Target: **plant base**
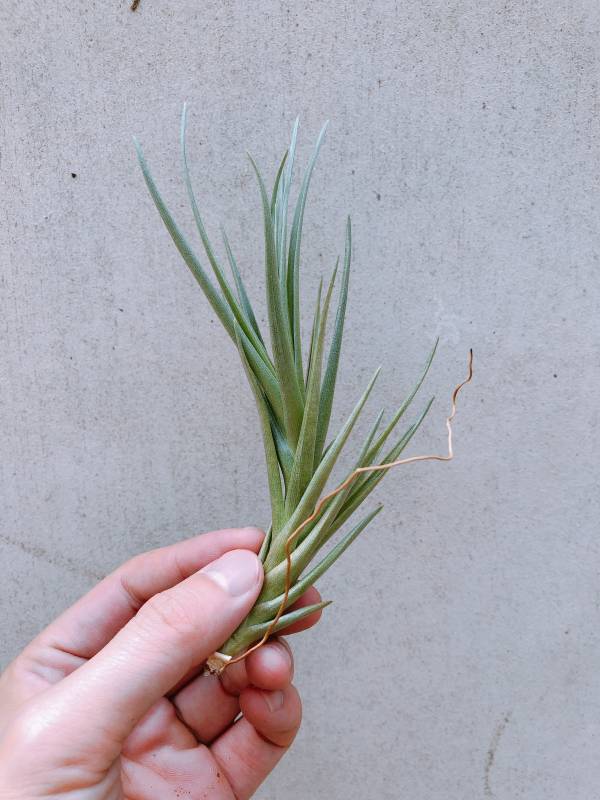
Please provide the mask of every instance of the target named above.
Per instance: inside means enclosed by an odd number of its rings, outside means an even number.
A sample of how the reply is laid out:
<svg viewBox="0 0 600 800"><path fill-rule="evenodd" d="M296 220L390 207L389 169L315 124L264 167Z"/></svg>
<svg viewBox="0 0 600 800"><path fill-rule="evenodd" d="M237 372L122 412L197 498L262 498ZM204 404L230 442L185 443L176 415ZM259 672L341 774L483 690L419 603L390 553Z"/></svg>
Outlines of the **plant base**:
<svg viewBox="0 0 600 800"><path fill-rule="evenodd" d="M225 668L228 663L231 659L231 656L218 652L214 652L207 660L204 667L204 674L219 675Z"/></svg>

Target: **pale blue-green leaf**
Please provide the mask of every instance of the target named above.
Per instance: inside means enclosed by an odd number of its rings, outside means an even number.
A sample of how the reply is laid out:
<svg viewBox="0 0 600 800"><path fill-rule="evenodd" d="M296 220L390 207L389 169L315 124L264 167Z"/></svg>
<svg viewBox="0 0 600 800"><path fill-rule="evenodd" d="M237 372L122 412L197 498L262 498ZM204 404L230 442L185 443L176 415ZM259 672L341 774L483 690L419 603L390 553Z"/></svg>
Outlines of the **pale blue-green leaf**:
<svg viewBox="0 0 600 800"><path fill-rule="evenodd" d="M139 163L148 189L158 211L172 239L188 267L204 292L208 300L230 337L235 341L235 336L233 326L233 316L230 309L212 283L200 263L197 257L169 211L161 195L149 170L139 143L134 139Z"/></svg>
<svg viewBox="0 0 600 800"><path fill-rule="evenodd" d="M287 303L290 310L290 329L292 337L295 365L300 382L303 374L302 361L302 350L300 320L300 286L299 279L301 238L304 213L309 186L314 168L324 137L328 123L325 123L319 134L315 147L301 186L297 200L290 235L287 264Z"/></svg>
<svg viewBox="0 0 600 800"><path fill-rule="evenodd" d="M281 630L330 605L332 601L323 601L283 614L271 633L275 633ZM251 626L244 630L244 639L247 646L254 642L259 640L269 628L271 621L270 621Z"/></svg>
<svg viewBox="0 0 600 800"><path fill-rule="evenodd" d="M346 534L343 538L319 563L304 576L296 581L289 592L287 607L301 597L303 593L319 579L342 554L382 509L381 505L372 511ZM283 599L283 594L279 594L277 597L257 603L252 611L252 620L263 621L274 617ZM264 586L267 590L266 594L267 598L272 592L269 575L267 573ZM292 561L297 561L295 552Z"/></svg>
<svg viewBox="0 0 600 800"><path fill-rule="evenodd" d="M181 118L180 141L181 150L182 170L189 201L191 206L196 226L209 262L217 279L223 295L238 323L255 348L260 357L264 360L267 367L273 371L273 366L267 353L263 343L235 297L224 275L208 236L198 206L192 184L187 159L186 136L187 112L187 105L184 104Z"/></svg>
<svg viewBox="0 0 600 800"><path fill-rule="evenodd" d="M425 366L419 379L410 393L397 410L374 444L367 457L368 464L373 460L412 402L424 381L428 373L438 345L439 339L436 339L435 343L427 359Z"/></svg>
<svg viewBox="0 0 600 800"><path fill-rule="evenodd" d="M235 327L236 339L241 360L254 395L259 415L262 431L271 504L273 532L276 536L284 523L284 501L281 480L280 467L272 435L268 405L263 393L262 388L247 360L241 337L241 329L236 322Z"/></svg>
<svg viewBox="0 0 600 800"><path fill-rule="evenodd" d="M286 487L288 486L294 459L294 455L285 436L280 423L279 424L273 415L271 421L272 431L274 440L278 455L278 457L283 473Z"/></svg>
<svg viewBox="0 0 600 800"><path fill-rule="evenodd" d="M315 450L315 466L321 459L329 426L341 349L347 301L352 247L350 217L347 221L343 271L337 310L332 339L321 392L318 428Z"/></svg>
<svg viewBox="0 0 600 800"><path fill-rule="evenodd" d="M270 204L271 214L274 219L276 212L276 203L278 196L280 184L284 171L284 169L288 155L287 149L283 156L281 161L277 172L271 197L271 202Z"/></svg>
<svg viewBox="0 0 600 800"><path fill-rule="evenodd" d="M283 425L283 403L277 378L273 374L267 367L256 351L252 343L248 339L243 331L240 329L240 336L246 357L269 402L271 408L276 419Z"/></svg>
<svg viewBox="0 0 600 800"><path fill-rule="evenodd" d="M277 270L279 279L281 298L286 310L286 318L289 318L289 312L287 308L287 299L285 291L287 267L285 256L287 244L286 239L286 211L284 202L285 180L285 176L283 171L285 160L281 164L277 175L271 198L271 214L274 228L276 259L277 257Z"/></svg>
<svg viewBox="0 0 600 800"><path fill-rule="evenodd" d="M259 559L264 563L269 547L272 535L272 524L268 529L266 533L260 548L258 555Z"/></svg>
<svg viewBox="0 0 600 800"><path fill-rule="evenodd" d="M234 256L227 236L225 230L221 226L221 232L227 256L234 279L240 303L245 313L257 336L264 347L264 341L244 284L236 260Z"/></svg>
<svg viewBox="0 0 600 800"><path fill-rule="evenodd" d="M288 306L287 289L287 257L288 235L288 207L296 145L299 120L296 118L293 128L285 171L279 186L276 201L275 219L278 262L279 267L280 287L286 308L291 330L291 311ZM300 387L302 392L304 388L301 382Z"/></svg>
<svg viewBox="0 0 600 800"><path fill-rule="evenodd" d="M350 494L328 533L330 537L351 515L363 502L390 470L382 470L374 472L367 476L367 480L354 489ZM396 444L379 463L384 464L397 460L420 426L430 409L433 402L433 397L428 403L418 419L405 433Z"/></svg>
<svg viewBox="0 0 600 800"><path fill-rule="evenodd" d="M313 352L316 347L316 345L318 338L318 326L320 318L321 306L321 300L323 284L323 278L321 277L319 281L316 308L313 318L307 364L306 386L308 383L308 378L310 374L310 370Z"/></svg>
<svg viewBox="0 0 600 800"><path fill-rule="evenodd" d="M294 554L294 576L298 575L310 561L321 546L331 537L332 527L335 523L336 519L348 496L353 491L354 481L344 489L340 491L326 504L316 520L306 526L297 538ZM368 434L362 446L360 453L347 477L351 475L357 468L364 466L365 459L371 443L375 435L383 414L382 410ZM338 524L335 529L339 528Z"/></svg>
<svg viewBox="0 0 600 800"><path fill-rule="evenodd" d="M273 226L268 198L262 177L253 159L249 157L258 181L263 207L265 239L265 256L267 299L272 346L276 372L283 402L285 432L291 447L296 448L303 414L303 402L295 371L292 342L289 332L289 325L281 295L277 271L277 264Z"/></svg>
<svg viewBox="0 0 600 800"><path fill-rule="evenodd" d="M365 391L329 448L327 453L321 461L294 512L279 535L274 537L267 562L269 570L275 567L282 559L284 553L286 540L290 535L312 512L336 461L353 428L378 376L379 369L377 369Z"/></svg>
<svg viewBox="0 0 600 800"><path fill-rule="evenodd" d="M285 502L286 514L291 514L302 496L314 473L315 442L319 415L319 404L321 385L321 372L327 320L337 269L336 264L321 311L321 285L319 287L311 347L304 413L290 484L286 493Z"/></svg>
<svg viewBox="0 0 600 800"><path fill-rule="evenodd" d="M287 516L292 513L305 490L313 474L314 450L318 416L322 361L324 341L331 296L335 280L335 270L334 272L325 299L322 312L320 308L321 286L319 288L311 346L310 368L307 378L307 388L303 420L290 481L286 494L285 505Z"/></svg>

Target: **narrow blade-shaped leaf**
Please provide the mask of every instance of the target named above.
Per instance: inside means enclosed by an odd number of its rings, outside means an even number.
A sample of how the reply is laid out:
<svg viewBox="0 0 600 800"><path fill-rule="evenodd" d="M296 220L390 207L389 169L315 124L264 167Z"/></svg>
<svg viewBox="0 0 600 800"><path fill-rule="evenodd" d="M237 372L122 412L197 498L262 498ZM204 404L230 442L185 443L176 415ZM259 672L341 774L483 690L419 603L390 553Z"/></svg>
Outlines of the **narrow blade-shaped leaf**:
<svg viewBox="0 0 600 800"><path fill-rule="evenodd" d="M379 373L379 369L377 369L366 389L340 431L334 440L326 455L320 463L294 512L279 535L273 539L270 553L266 563L266 569L271 569L281 562L284 553L286 540L289 536L312 512L336 461L356 422L367 400Z"/></svg>
<svg viewBox="0 0 600 800"><path fill-rule="evenodd" d="M303 593L319 579L334 563L383 508L382 504L368 514L346 534L334 548L314 567L304 576L296 581L289 592L287 607L301 597ZM252 621L263 621L273 617L282 602L283 594L274 598L263 601L258 601L252 612ZM264 589L267 598L270 595L268 577ZM293 561L298 561L294 557Z"/></svg>
<svg viewBox="0 0 600 800"><path fill-rule="evenodd" d="M323 142L328 123L325 123L320 132L310 161L303 180L297 200L290 235L287 263L287 303L290 315L290 328L292 339L295 364L298 376L302 376L302 351L300 321L300 287L299 278L302 229L307 196L315 164Z"/></svg>
<svg viewBox="0 0 600 800"><path fill-rule="evenodd" d="M261 338L257 335L253 326L235 297L226 279L213 249L198 207L190 176L187 159L186 136L187 107L184 103L181 120L180 141L181 149L182 169L188 197L198 232L208 259L224 297L238 323L255 348L258 354L265 362L269 368L273 368Z"/></svg>
<svg viewBox="0 0 600 800"><path fill-rule="evenodd" d="M221 227L221 233L226 252L236 287L240 303L248 319L261 343L264 345L264 341L243 281L235 258L232 251L229 240L223 227Z"/></svg>
<svg viewBox="0 0 600 800"><path fill-rule="evenodd" d="M280 467L272 434L269 414L267 404L260 385L247 360L241 338L241 328L236 324L235 329L239 353L247 376L254 395L261 424L263 439L271 504L273 532L276 536L284 523L284 501L281 480Z"/></svg>
<svg viewBox="0 0 600 800"><path fill-rule="evenodd" d="M372 472L363 483L354 488L331 527L329 535L333 534L354 512L387 474L389 470ZM402 452L407 446L427 415L433 402L433 397L427 404L419 418L405 433L396 444L379 463L383 464L392 462L398 459Z"/></svg>
<svg viewBox="0 0 600 800"><path fill-rule="evenodd" d="M341 349L348 293L352 246L350 218L347 218L344 263L338 305L330 349L322 387L317 436L315 448L315 468L321 458L329 426Z"/></svg>
<svg viewBox="0 0 600 800"><path fill-rule="evenodd" d="M293 349L289 329L289 322L282 299L278 277L276 252L272 219L266 191L262 177L253 159L249 157L258 181L263 207L265 242L265 263L268 310L275 367L282 396L285 430L291 445L295 448L298 439L303 413L303 403L294 366Z"/></svg>
<svg viewBox="0 0 600 800"><path fill-rule="evenodd" d="M149 170L139 143L134 139L138 160L148 189L156 207L173 241L188 267L199 284L215 312L231 338L235 341L232 312L212 283L186 239L174 220L163 199Z"/></svg>
<svg viewBox="0 0 600 800"><path fill-rule="evenodd" d="M321 610L330 605L332 601L321 601L284 614L273 628L271 632L276 633L316 612ZM266 622L244 628L243 633L240 630L240 636L236 639L235 633L228 643L230 647L230 642L235 641L235 644L239 649L242 644L246 647L260 639L269 628L271 621Z"/></svg>
<svg viewBox="0 0 600 800"><path fill-rule="evenodd" d="M311 347L311 356L303 419L290 482L286 495L286 514L290 515L295 508L306 488L313 474L314 451L317 428L320 392L321 373L325 334L330 302L336 274L335 269L334 271L323 306L322 313L320 309L320 289L315 314L315 323L313 327L313 341Z"/></svg>
<svg viewBox="0 0 600 800"><path fill-rule="evenodd" d="M437 338L428 357L422 373L412 390L397 410L388 424L377 439L369 453L367 459L368 464L373 460L412 402L424 381L427 375L436 352L439 340Z"/></svg>

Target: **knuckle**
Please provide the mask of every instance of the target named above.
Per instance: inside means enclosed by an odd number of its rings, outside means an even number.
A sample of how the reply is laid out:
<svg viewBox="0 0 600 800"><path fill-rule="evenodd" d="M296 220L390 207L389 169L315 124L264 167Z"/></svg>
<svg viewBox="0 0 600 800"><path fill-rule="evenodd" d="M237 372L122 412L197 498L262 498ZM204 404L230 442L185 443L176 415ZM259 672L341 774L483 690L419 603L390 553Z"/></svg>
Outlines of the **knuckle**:
<svg viewBox="0 0 600 800"><path fill-rule="evenodd" d="M194 605L193 598L179 589L178 591L166 591L155 595L146 602L138 615L141 621L151 628L159 627L171 633L177 637L187 639L192 636L196 637L198 633L198 621L197 616L194 612Z"/></svg>

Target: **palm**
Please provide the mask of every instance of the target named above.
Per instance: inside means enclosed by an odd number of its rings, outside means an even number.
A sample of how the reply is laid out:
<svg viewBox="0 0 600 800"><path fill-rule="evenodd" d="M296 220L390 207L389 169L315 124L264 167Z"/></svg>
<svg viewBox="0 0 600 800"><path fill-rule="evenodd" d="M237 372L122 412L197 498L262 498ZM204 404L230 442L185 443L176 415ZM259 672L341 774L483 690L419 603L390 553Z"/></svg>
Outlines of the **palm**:
<svg viewBox="0 0 600 800"><path fill-rule="evenodd" d="M183 580L214 558L216 547L226 552L236 545L257 550L261 539L252 528L206 535L134 559L100 584L35 639L0 677L0 766L3 740L13 775L25 776L28 797L61 798L85 795L88 800L160 800L171 797L193 800L228 800L249 798L276 764L295 736L301 718L300 698L291 683L293 669L291 652L283 640L274 640L227 669L220 677L199 674L199 666L181 672L172 690L153 704L139 720L116 748L114 736L98 722L107 706L79 704L74 684L89 690L85 677L98 658L106 658L112 640L150 597ZM119 706L118 683L110 684L108 704L111 713L127 717L128 711ZM314 624L319 614L308 616L285 631L290 634ZM311 588L296 605L309 605L320 599L317 590ZM163 661L170 663L176 652L157 648ZM15 719L20 721L16 741L11 729ZM37 752L35 764L31 764L31 751Z"/></svg>
<svg viewBox="0 0 600 800"><path fill-rule="evenodd" d="M215 800L229 800L235 796L230 785L208 747L198 741L193 731L178 718L174 704L165 698L155 705L126 741L121 758L120 769L115 769L106 799L117 796L133 800L154 800L161 797L178 797L190 800L208 797Z"/></svg>

